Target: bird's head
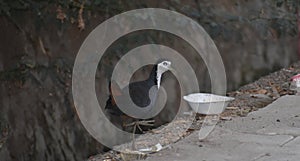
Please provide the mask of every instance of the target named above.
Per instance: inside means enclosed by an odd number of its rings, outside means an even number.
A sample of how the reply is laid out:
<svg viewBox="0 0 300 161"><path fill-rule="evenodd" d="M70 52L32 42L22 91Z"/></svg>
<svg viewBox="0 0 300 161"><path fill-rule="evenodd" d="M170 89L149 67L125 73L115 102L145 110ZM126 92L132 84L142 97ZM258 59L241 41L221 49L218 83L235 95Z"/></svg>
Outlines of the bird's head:
<svg viewBox="0 0 300 161"><path fill-rule="evenodd" d="M163 61L157 64L157 76L156 76L158 88L160 87L160 85L162 74L166 72L167 71L172 70L171 63L170 61Z"/></svg>
<svg viewBox="0 0 300 161"><path fill-rule="evenodd" d="M157 73L162 74L167 71L171 70L171 62L169 61L163 61L159 63L157 67Z"/></svg>

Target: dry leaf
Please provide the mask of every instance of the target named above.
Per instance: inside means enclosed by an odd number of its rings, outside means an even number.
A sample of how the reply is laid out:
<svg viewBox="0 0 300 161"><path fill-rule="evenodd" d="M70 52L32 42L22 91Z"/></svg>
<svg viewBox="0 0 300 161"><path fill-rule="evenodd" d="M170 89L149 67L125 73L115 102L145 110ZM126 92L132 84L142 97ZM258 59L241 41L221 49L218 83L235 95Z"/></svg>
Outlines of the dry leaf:
<svg viewBox="0 0 300 161"><path fill-rule="evenodd" d="M261 89L256 92L259 94L266 94L268 91L264 89Z"/></svg>
<svg viewBox="0 0 300 161"><path fill-rule="evenodd" d="M56 18L60 20L61 22L62 23L63 23L67 16L66 15L63 11L61 7L62 6L58 6L57 10L56 11L57 13Z"/></svg>

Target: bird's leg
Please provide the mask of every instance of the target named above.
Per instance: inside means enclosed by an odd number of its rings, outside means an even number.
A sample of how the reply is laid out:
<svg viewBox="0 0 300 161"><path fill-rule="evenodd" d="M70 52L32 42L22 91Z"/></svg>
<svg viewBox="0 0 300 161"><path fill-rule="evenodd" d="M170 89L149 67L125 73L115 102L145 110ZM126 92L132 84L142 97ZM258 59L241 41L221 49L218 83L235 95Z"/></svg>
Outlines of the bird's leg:
<svg viewBox="0 0 300 161"><path fill-rule="evenodd" d="M155 120L150 120L144 121L146 120L140 120L142 121L137 121L127 124L123 125L127 127L132 126L137 126L142 133L143 131L140 126L140 125L145 126L154 126L154 124ZM134 132L135 134L135 131Z"/></svg>
<svg viewBox="0 0 300 161"><path fill-rule="evenodd" d="M133 128L133 136L132 145L132 149L133 151L136 150L135 141L135 136L136 126L138 125L135 124Z"/></svg>
<svg viewBox="0 0 300 161"><path fill-rule="evenodd" d="M154 126L154 124L155 120L148 120L146 121L139 121L139 125L148 126Z"/></svg>
<svg viewBox="0 0 300 161"><path fill-rule="evenodd" d="M141 132L143 133L143 131L141 127L140 126L139 122L136 122L136 125Z"/></svg>
<svg viewBox="0 0 300 161"><path fill-rule="evenodd" d="M127 126L133 126L133 132L132 136L133 134L132 146L132 150L136 150L135 142L135 138L136 128L137 128L142 132L143 132L142 127L141 129L140 125L147 126L154 126L154 124L155 120L149 120L145 121L143 120L141 121L136 121L129 124L124 125Z"/></svg>

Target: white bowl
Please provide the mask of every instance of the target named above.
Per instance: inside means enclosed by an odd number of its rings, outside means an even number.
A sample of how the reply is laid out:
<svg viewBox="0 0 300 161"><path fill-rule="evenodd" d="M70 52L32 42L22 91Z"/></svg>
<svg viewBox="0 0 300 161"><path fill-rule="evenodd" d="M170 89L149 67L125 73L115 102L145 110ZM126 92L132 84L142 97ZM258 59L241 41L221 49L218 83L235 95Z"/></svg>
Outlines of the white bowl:
<svg viewBox="0 0 300 161"><path fill-rule="evenodd" d="M230 101L234 100L234 98L230 97L223 96L211 94L203 93L194 93L183 97L183 99L187 101L193 110L198 113L203 114L209 115L214 114L218 114L222 113L227 106Z"/></svg>

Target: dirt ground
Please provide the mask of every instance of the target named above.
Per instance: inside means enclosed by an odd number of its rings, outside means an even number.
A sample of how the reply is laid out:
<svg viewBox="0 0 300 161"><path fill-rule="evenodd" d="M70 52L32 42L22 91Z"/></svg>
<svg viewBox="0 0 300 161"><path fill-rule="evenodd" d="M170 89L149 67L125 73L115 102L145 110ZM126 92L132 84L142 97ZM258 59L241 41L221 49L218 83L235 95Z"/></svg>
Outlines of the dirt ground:
<svg viewBox="0 0 300 161"><path fill-rule="evenodd" d="M292 76L300 72L300 62L299 62L292 65L288 68L284 68L280 70L269 75L265 76L254 82L241 87L241 88L236 91L229 92L228 95L236 99L230 103L226 109L220 116L219 122L230 120L234 117L245 117L248 113L259 109L271 103L275 100L281 96L286 95L292 95L296 93L290 90L290 80ZM155 146L155 140L159 140L161 145L165 147L182 139L192 133L192 132L201 128L205 115L194 115L195 119L187 119L185 118L179 119L165 126L151 131L143 135L136 139L136 147L139 148L151 147ZM123 160L120 153L115 151L109 151L109 152L95 156L91 156L87 161L121 161ZM126 149L127 150L131 147L131 143L127 143L119 146L115 148L121 151ZM192 122L192 124L186 132L180 133L177 131L181 131Z"/></svg>

